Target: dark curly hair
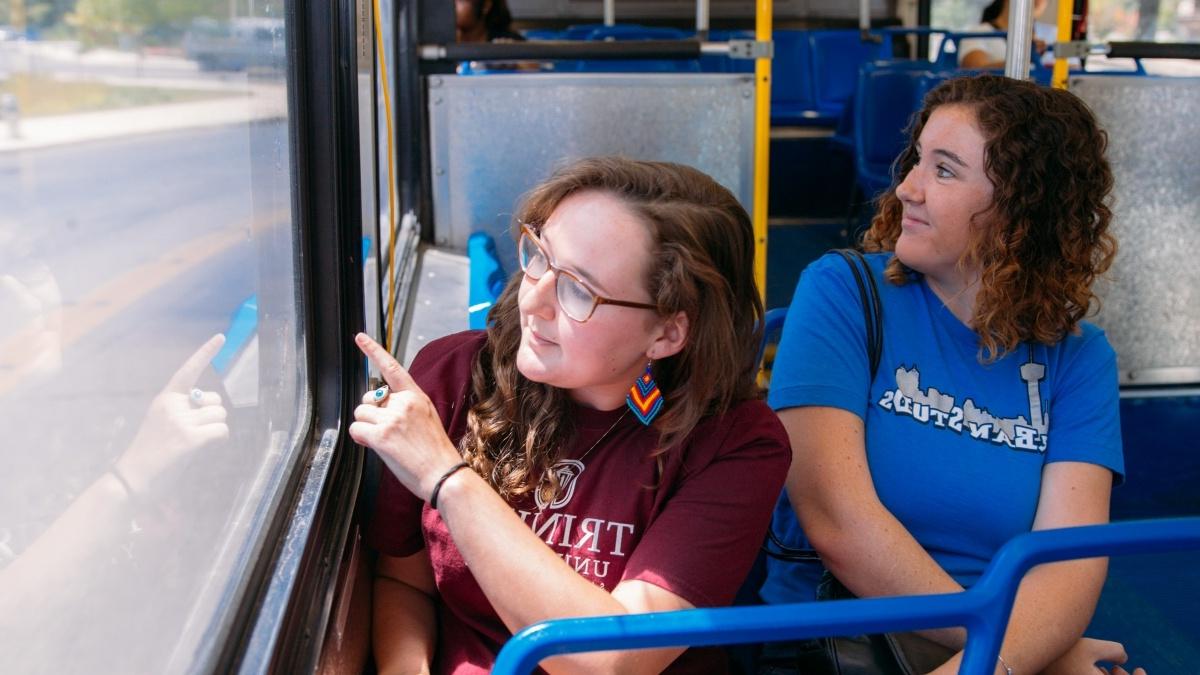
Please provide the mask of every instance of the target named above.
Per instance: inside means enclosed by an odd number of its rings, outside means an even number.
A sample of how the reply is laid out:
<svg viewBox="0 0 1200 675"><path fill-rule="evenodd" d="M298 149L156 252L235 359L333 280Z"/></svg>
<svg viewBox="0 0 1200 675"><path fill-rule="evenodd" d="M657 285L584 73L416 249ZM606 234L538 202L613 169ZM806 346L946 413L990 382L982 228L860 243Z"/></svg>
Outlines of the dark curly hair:
<svg viewBox="0 0 1200 675"><path fill-rule="evenodd" d="M861 242L865 251L893 251L901 232L902 205L895 190L918 160L917 141L933 111L946 104L970 107L985 139L985 171L993 186L994 225L972 228L969 244L960 265L976 265L982 273L971 326L980 335L980 360L993 361L1028 340L1052 345L1076 330L1095 299L1091 284L1111 266L1118 244L1109 230L1112 217L1110 195L1114 181L1106 156L1107 136L1085 104L1071 93L997 75L954 78L931 90L911 125L909 144L896 161L893 186L880 198L878 212ZM886 272L888 280L899 285L920 276L893 257Z"/></svg>
<svg viewBox="0 0 1200 675"><path fill-rule="evenodd" d="M588 191L603 192L617 199L646 226L653 242L649 257L653 264L644 282L663 317L683 311L689 320L687 342L679 354L654 362L654 376L665 398L664 410L652 423L660 438L654 456L661 466L663 454L678 446L705 416L722 414L737 403L760 395L755 380L754 354L761 337L763 308L754 276L754 235L751 219L732 193L704 173L684 165L613 157L591 157L563 167L524 197L514 220L513 235L518 236L520 223L544 223L568 196ZM541 488L554 495L559 481L552 468L575 432L566 391L525 378L515 366L521 331L517 296L523 274L518 270L490 311L486 343L473 364L471 384L472 400L465 433L459 444L463 457L503 496L511 499Z"/></svg>

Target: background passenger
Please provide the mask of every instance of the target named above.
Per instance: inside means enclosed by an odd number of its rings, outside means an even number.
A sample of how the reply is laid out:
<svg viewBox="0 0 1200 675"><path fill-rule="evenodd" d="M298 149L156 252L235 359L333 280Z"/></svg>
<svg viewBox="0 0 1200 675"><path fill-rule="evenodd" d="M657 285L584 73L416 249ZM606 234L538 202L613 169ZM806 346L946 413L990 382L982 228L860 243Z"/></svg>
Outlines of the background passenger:
<svg viewBox="0 0 1200 675"><path fill-rule="evenodd" d="M523 41L524 37L511 28L512 16L505 0L455 0L456 28L456 41L461 42Z"/></svg>
<svg viewBox="0 0 1200 675"><path fill-rule="evenodd" d="M456 334L431 343L416 356L409 374L364 334L357 343L382 371L391 389L368 394L349 431L357 441L376 450L388 466L367 540L380 552L374 596L374 653L381 672L485 673L510 634L532 623L558 617L635 613L729 604L755 557L790 460L786 434L770 409L757 398L753 367L762 309L752 272L754 243L750 218L731 193L701 172L676 164L604 158L581 161L558 172L528 195L518 213L522 274L515 275L491 312L489 330ZM569 655L551 659L542 666L549 672L710 672L726 670L721 651L671 649Z"/></svg>
<svg viewBox="0 0 1200 675"><path fill-rule="evenodd" d="M1006 40L1000 36L995 38L972 38L964 39L958 44L959 63L962 68L988 69L1004 68L1006 55ZM965 32L980 32L1007 31L1009 24L1009 0L995 0L983 10L980 23L967 28ZM1046 53L1047 45L1056 41L1056 28L1050 24L1034 23L1034 39L1035 57ZM1033 16L1035 23L1045 10L1049 0L1033 0Z"/></svg>
<svg viewBox="0 0 1200 675"><path fill-rule="evenodd" d="M900 181L881 198L880 209L863 241L872 272L879 278L883 325L882 358L874 377L869 371L863 310L850 268L835 254L819 259L803 273L791 305L776 359L769 397L789 433L794 452L786 494L802 529L830 572L858 597L951 593L972 586L1001 545L1022 532L1108 522L1111 488L1123 473L1115 354L1101 329L1082 321L1093 299L1092 282L1108 269L1118 246L1109 229L1112 213L1107 202L1114 181L1105 154L1107 138L1086 106L1072 94L1002 77L987 75L949 80L929 93L898 163ZM1093 614L1106 574L1105 558L1040 565L1021 584L1000 656L1016 673L1093 672L1098 658L1125 661L1117 643L1080 639ZM762 595L773 604L814 599L800 565L772 560ZM961 649L966 634L958 628L922 633L953 650ZM793 514L782 499L775 530ZM957 654L935 673L957 672Z"/></svg>

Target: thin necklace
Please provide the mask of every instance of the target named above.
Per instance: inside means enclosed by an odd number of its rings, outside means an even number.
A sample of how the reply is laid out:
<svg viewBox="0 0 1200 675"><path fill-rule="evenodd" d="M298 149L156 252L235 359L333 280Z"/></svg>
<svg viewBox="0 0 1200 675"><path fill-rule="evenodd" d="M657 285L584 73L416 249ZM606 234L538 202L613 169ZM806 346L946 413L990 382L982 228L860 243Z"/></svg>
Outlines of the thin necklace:
<svg viewBox="0 0 1200 675"><path fill-rule="evenodd" d="M625 417L629 413L629 409L627 406L624 411L604 433L581 455L575 460L582 462L582 460L606 438Z"/></svg>
<svg viewBox="0 0 1200 675"><path fill-rule="evenodd" d="M586 451L573 461L578 461L582 466L582 460L604 440L628 414L629 409L627 406L625 410L613 423ZM544 482L543 480L535 494L535 503L537 504L539 515L544 510L547 504L551 504L553 501L543 503L540 494Z"/></svg>

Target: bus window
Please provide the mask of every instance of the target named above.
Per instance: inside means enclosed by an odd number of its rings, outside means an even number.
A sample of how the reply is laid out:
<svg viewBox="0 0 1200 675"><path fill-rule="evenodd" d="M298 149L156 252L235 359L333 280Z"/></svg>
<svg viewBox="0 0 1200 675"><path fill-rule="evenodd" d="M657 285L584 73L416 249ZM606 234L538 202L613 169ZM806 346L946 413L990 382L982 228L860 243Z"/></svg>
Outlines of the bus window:
<svg viewBox="0 0 1200 675"><path fill-rule="evenodd" d="M283 0L242 3L102 3L80 0L39 12L0 14L20 38L0 41L0 387L0 645L5 672L183 672L210 658L213 635L238 590L264 518L305 432L310 406L292 208L289 89L282 69L284 55ZM236 72L214 69L201 48L230 36L229 50L244 66Z"/></svg>
<svg viewBox="0 0 1200 675"><path fill-rule="evenodd" d="M1087 39L1093 43L1121 41L1200 42L1200 10L1194 0L1092 0L1087 6ZM956 30L978 30L986 9L993 5L993 0L931 0L931 25ZM1142 62L1147 74L1200 76L1200 62L1182 60L1148 59ZM1057 3L1070 0L1049 0L1034 25L1034 37L1047 45L1057 41ZM1089 56L1088 71L1134 70L1128 59L1108 59L1102 56ZM937 53L934 43L931 53ZM1051 58L1048 54L1045 58L1047 64Z"/></svg>
<svg viewBox="0 0 1200 675"><path fill-rule="evenodd" d="M1095 42L1128 41L1176 42L1200 42L1200 12L1194 0L1139 0L1136 4L1117 0L1092 0L1088 7L1088 40ZM1147 73L1157 75L1200 76L1200 62L1179 60L1147 59L1142 62ZM1091 60L1100 65L1107 60L1102 57L1096 57ZM1112 67L1119 68L1123 60L1114 58Z"/></svg>

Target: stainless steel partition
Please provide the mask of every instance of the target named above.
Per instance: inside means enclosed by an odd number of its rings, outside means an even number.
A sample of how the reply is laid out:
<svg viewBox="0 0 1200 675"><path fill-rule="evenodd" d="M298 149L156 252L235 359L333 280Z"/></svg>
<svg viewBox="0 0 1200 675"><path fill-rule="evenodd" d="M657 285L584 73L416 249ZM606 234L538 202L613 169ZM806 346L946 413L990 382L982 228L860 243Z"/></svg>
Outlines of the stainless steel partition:
<svg viewBox="0 0 1200 675"><path fill-rule="evenodd" d="M1070 89L1091 106L1110 137L1109 157L1116 175L1114 228L1121 248L1109 279L1101 283L1102 307L1097 319L1117 351L1122 385L1171 385L1200 384L1200 171L1196 171L1200 142L1195 121L1200 114L1200 80L1117 76L1085 76L1071 79Z"/></svg>
<svg viewBox="0 0 1200 675"><path fill-rule="evenodd" d="M713 74L557 74L530 73L459 76L431 76L428 83L431 136L435 243L464 250L468 236L478 229L492 233L509 270L515 257L507 229L517 200L563 162L592 155L617 154L638 158L679 162L703 170L737 195L747 210L752 209L754 85L751 75Z"/></svg>

